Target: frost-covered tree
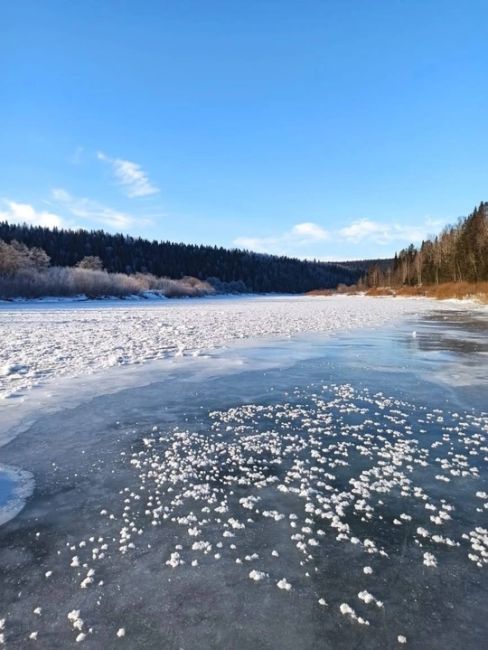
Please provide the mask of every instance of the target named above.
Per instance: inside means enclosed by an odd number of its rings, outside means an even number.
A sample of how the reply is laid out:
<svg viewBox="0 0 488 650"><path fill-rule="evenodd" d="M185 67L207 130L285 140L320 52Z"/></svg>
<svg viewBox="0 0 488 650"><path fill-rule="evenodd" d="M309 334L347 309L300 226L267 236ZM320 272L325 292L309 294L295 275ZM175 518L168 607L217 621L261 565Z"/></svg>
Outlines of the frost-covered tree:
<svg viewBox="0 0 488 650"><path fill-rule="evenodd" d="M103 263L99 256L86 256L81 260L80 260L76 266L82 269L86 269L96 271L103 269Z"/></svg>

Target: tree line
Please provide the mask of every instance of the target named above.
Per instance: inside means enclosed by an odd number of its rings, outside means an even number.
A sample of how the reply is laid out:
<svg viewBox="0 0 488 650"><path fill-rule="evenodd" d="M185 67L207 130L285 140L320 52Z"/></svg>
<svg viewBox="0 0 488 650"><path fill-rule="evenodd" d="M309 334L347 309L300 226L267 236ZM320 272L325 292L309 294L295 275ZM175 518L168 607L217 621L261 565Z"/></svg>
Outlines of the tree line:
<svg viewBox="0 0 488 650"><path fill-rule="evenodd" d="M111 273L104 269L102 262L97 256L86 256L73 267L50 266L50 257L39 247L28 247L25 243L14 240L8 243L0 239L0 299L27 298L37 298L49 296L64 297L80 296L94 298L113 296L122 298L135 295L168 297L201 296L215 293L215 289L208 283L192 277L184 277L180 279L174 279L139 273L130 275L121 273Z"/></svg>
<svg viewBox="0 0 488 650"><path fill-rule="evenodd" d="M370 262L334 263L301 260L284 256L273 256L236 249L231 250L216 246L194 245L161 241L152 241L121 234L110 234L100 230L94 231L61 229L0 222L0 239L7 244L17 242L16 246L25 246L32 250L43 251L54 267L74 267L87 257L99 258L104 269L109 272L133 275L138 273L178 279L189 276L208 282L219 292L269 292L300 293L322 288L336 288L339 284L354 285L368 268Z"/></svg>
<svg viewBox="0 0 488 650"><path fill-rule="evenodd" d="M488 281L488 202L482 202L469 216L459 219L455 225L445 227L439 235L425 241L418 247L412 245L396 254L391 264L383 268L379 265L372 264L360 283L370 287L378 287L389 286L393 287L431 285L466 282L471 283Z"/></svg>

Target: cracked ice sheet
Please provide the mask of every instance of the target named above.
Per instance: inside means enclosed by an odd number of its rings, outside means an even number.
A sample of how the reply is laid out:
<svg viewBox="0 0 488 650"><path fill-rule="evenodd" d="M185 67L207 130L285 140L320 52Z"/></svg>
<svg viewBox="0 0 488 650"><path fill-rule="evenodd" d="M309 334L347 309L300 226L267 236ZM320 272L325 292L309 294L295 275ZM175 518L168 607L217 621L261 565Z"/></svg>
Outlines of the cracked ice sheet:
<svg viewBox="0 0 488 650"><path fill-rule="evenodd" d="M360 296L311 297L267 296L171 301L143 306L128 302L86 303L0 305L0 399L24 397L32 387L60 377L80 377L108 368L172 357L195 356L238 340L270 336L290 336L307 333L342 332L358 328L380 326L413 313L425 313L439 304L428 299L372 298Z"/></svg>

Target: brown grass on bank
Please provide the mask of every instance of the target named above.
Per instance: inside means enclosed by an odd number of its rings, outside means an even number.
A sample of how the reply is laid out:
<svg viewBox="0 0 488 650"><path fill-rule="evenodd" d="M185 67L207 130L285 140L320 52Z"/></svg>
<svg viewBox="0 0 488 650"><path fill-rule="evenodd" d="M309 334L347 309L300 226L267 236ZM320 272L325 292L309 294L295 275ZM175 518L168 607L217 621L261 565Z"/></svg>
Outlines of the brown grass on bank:
<svg viewBox="0 0 488 650"><path fill-rule="evenodd" d="M312 290L306 293L306 295L317 296L329 296L338 294L351 295L358 293L358 288L354 285L350 286L343 284L339 284L336 289L320 289Z"/></svg>
<svg viewBox="0 0 488 650"><path fill-rule="evenodd" d="M370 288L365 291L366 295L371 296L407 296L428 297L441 300L448 299L461 299L470 298L475 299L483 303L488 304L488 282L469 283L467 282L452 282L437 285L415 286L405 286L397 288L385 287ZM337 294L344 294L353 295L362 292L356 287L340 287L336 291L327 289L311 291L306 295L325 296Z"/></svg>
<svg viewBox="0 0 488 650"><path fill-rule="evenodd" d="M329 296L333 295L337 292L336 291L331 289L315 289L317 290L312 290L308 292L306 292L306 295L313 296Z"/></svg>
<svg viewBox="0 0 488 650"><path fill-rule="evenodd" d="M472 298L488 304L488 282L471 283L465 282L452 282L437 285L419 286L406 286L394 289L386 287L366 290L367 295L378 295L419 296L434 298L439 300L448 299L459 299Z"/></svg>

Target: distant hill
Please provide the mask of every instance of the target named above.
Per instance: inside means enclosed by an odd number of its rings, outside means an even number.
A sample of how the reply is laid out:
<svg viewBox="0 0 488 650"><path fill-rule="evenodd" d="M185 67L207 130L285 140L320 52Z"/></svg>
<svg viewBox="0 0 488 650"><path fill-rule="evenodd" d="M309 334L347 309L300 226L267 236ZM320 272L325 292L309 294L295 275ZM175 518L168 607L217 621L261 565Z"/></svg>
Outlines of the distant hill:
<svg viewBox="0 0 488 650"><path fill-rule="evenodd" d="M371 266L378 267L385 271L390 268L393 262L393 258L380 258L376 259L354 260L348 261L344 261L339 264L351 270L364 272L368 270Z"/></svg>
<svg viewBox="0 0 488 650"><path fill-rule="evenodd" d="M389 261L381 260L332 263L300 260L283 256L273 256L235 249L229 250L221 247L146 240L121 234L111 234L101 231L53 229L0 222L0 239L8 243L14 240L23 243L30 248L35 247L43 249L51 259L51 266L73 267L87 256L99 256L106 271L131 274L141 272L178 279L187 276L209 281L218 291L300 293L322 288L334 288L341 284L351 285L356 283L374 262L381 265Z"/></svg>

